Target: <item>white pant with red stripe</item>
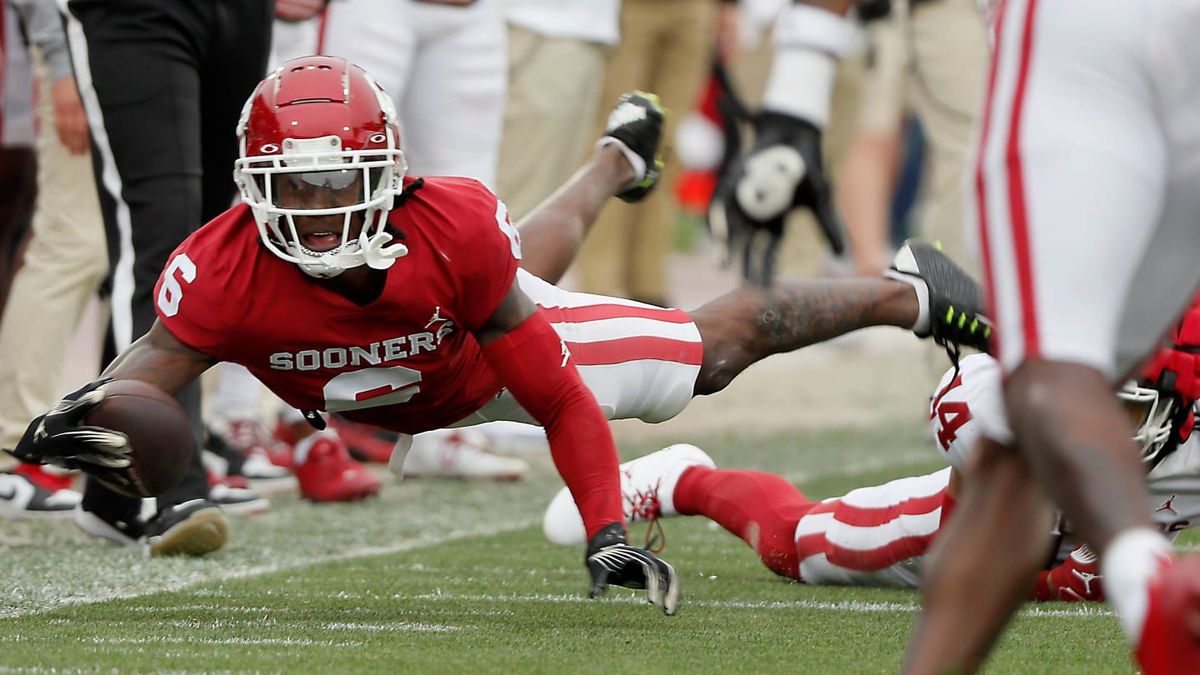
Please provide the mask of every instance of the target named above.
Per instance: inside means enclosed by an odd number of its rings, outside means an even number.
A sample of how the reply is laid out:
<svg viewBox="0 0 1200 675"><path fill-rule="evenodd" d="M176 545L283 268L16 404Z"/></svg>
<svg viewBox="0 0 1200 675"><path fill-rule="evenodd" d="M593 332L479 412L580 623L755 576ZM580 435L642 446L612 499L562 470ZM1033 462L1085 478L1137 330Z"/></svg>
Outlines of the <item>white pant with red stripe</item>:
<svg viewBox="0 0 1200 675"><path fill-rule="evenodd" d="M703 355L700 333L689 315L682 310L661 308L621 298L571 292L561 289L522 270L517 272L520 288L540 307L569 350L583 381L594 394L601 409L609 419L637 418L652 423L667 420L681 412L692 398ZM454 426L463 426L498 420L536 423L505 389L498 397Z"/></svg>
<svg viewBox="0 0 1200 675"><path fill-rule="evenodd" d="M969 180L968 230L977 231L987 274L991 307L998 324L998 357L1008 373L1029 357L1083 363L1116 381L1148 351L1188 300L1200 277L1200 38L1200 0L1007 0L997 17L995 48L976 164Z"/></svg>
<svg viewBox="0 0 1200 675"><path fill-rule="evenodd" d="M951 469L947 468L928 475L898 479L882 485L856 489L841 497L828 499L817 505L798 522L795 535L801 581L811 584L913 587L919 586L924 555L940 528Z"/></svg>

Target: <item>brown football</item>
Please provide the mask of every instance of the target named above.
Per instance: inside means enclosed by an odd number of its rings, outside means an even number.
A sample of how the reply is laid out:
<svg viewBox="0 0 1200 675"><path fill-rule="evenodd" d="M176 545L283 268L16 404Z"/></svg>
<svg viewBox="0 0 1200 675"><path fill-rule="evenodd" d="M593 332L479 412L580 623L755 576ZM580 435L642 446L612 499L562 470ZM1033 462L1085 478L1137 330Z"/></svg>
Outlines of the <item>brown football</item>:
<svg viewBox="0 0 1200 675"><path fill-rule="evenodd" d="M129 486L119 485L97 476L102 482L121 493L136 497L149 497L161 495L180 481L191 458L194 440L189 419L175 398L152 385L136 380L116 380L106 385L106 397L85 416L85 423L122 432L129 438L131 465L122 470L128 480Z"/></svg>

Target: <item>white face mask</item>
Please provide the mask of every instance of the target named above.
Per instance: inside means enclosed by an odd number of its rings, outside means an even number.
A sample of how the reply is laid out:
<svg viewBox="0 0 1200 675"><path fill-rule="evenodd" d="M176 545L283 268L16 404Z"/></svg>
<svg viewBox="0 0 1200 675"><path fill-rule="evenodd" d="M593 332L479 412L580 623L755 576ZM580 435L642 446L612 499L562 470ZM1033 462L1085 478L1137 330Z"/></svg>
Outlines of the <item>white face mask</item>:
<svg viewBox="0 0 1200 675"><path fill-rule="evenodd" d="M264 244L276 256L299 265L304 272L319 279L333 277L350 268L366 264L375 269L386 269L408 252L404 244L391 244L392 236L385 231L387 216L400 190L406 166L402 153L388 135L380 134L379 142L387 141L388 149L343 150L337 135L311 139L285 139L280 148L268 147L260 149L264 154L240 157L235 166L235 179L254 215ZM356 214L363 224L357 236L351 236ZM340 215L340 222L330 217Z"/></svg>

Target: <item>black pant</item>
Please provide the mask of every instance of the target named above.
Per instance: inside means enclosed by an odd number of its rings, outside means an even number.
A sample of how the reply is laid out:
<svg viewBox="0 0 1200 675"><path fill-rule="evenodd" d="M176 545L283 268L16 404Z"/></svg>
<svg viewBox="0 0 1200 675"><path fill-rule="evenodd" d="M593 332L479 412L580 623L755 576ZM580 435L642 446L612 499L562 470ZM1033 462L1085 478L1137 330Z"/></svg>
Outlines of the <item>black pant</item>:
<svg viewBox="0 0 1200 675"><path fill-rule="evenodd" d="M106 357L110 358L148 330L156 318L152 290L172 251L194 230L229 207L236 195L231 173L237 153L235 129L243 103L265 73L270 43L272 0L71 0L68 5L68 36L81 93L92 125L93 158L109 246L112 313ZM197 441L188 473L178 486L158 500L161 507L208 495L208 485L200 457L200 388L196 382L179 393L179 399L191 417ZM125 517L139 506L138 501L118 496L90 479L84 496L87 508Z"/></svg>

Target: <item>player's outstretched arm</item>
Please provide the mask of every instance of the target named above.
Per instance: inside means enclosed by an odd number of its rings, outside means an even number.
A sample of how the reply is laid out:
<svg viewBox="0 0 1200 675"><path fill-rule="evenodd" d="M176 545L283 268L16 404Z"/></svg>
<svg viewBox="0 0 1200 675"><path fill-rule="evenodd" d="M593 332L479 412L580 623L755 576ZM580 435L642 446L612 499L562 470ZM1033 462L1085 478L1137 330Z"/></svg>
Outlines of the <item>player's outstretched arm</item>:
<svg viewBox="0 0 1200 675"><path fill-rule="evenodd" d="M149 331L125 350L107 367L102 375L115 380L130 379L143 381L169 394L174 394L197 378L215 363L215 359L183 344L162 324L161 320L156 320Z"/></svg>
<svg viewBox="0 0 1200 675"><path fill-rule="evenodd" d="M214 363L213 359L182 344L157 320L149 332L119 355L98 379L67 395L51 410L33 420L11 454L24 462L35 463L55 462L87 471L93 469L104 471L126 467L130 462L128 440L124 434L84 423L86 415L105 399L107 385L115 380L140 380L172 395L192 381Z"/></svg>
<svg viewBox="0 0 1200 675"><path fill-rule="evenodd" d="M678 578L673 567L646 550L627 546L617 456L608 422L574 366L569 349L515 282L489 320L475 332L488 362L518 402L545 427L555 465L579 507L589 542L585 560L591 576L590 595L597 598L609 584L646 590L649 602L662 605L666 614L675 614L680 599Z"/></svg>
<svg viewBox="0 0 1200 675"><path fill-rule="evenodd" d="M655 186L661 165L657 157L661 145L665 113L652 94L633 92L621 96L609 117L605 132L588 162L551 196L518 222L524 256L521 268L548 282L557 283L570 265L603 207L611 197L618 196L627 201L639 201Z"/></svg>

